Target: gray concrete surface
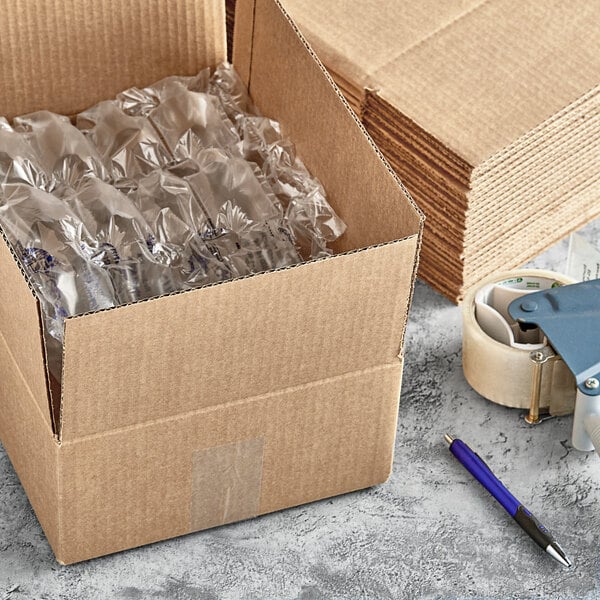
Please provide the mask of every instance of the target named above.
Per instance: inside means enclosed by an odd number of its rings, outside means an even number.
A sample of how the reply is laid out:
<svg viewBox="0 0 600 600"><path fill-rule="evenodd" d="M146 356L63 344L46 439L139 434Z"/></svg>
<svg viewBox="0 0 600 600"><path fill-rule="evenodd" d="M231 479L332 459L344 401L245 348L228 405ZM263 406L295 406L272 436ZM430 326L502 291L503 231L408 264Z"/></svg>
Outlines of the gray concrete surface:
<svg viewBox="0 0 600 600"><path fill-rule="evenodd" d="M251 598L301 599L524 598L599 598L600 457L577 452L569 447L571 417L563 417L530 429L522 420L520 411L496 406L479 397L465 382L461 367L460 310L420 282L416 289L406 340L406 361L393 474L387 484L356 493L68 567L58 566L6 455L0 450L0 600L100 598L118 599L227 600ZM449 454L441 436L447 431L463 438L481 453L507 485L555 534L575 562L571 570L563 569L537 548ZM567 246L565 241L534 262L534 266L563 269ZM586 227L587 237L600 242L600 225Z"/></svg>

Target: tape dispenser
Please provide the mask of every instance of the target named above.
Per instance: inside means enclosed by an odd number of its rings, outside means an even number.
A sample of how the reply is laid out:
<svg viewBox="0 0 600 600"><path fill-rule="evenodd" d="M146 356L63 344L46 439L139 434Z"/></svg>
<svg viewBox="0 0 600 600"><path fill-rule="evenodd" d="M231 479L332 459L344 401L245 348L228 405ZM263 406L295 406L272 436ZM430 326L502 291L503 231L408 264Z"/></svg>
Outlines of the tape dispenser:
<svg viewBox="0 0 600 600"><path fill-rule="evenodd" d="M534 425L548 417L574 413L572 444L577 450L588 451L595 449L600 453L600 279L577 283L568 277L548 271L521 270L488 278L468 294L463 305L463 369L468 383L484 397L499 404L527 409L525 420Z"/></svg>

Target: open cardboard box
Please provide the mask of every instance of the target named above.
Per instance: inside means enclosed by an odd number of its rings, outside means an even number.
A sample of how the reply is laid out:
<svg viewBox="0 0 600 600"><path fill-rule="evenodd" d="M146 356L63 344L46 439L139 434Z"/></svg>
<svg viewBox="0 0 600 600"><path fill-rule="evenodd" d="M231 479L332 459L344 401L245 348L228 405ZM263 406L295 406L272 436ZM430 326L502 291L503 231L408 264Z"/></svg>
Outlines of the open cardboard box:
<svg viewBox="0 0 600 600"><path fill-rule="evenodd" d="M50 385L46 369L40 306L7 243L0 239L0 436L59 562L70 563L254 516L383 482L391 471L402 368L403 335L413 287L423 217L332 84L325 71L276 0L240 0L237 11L233 62L263 114L279 119L310 171L321 179L333 206L349 227L330 258L66 320L62 390ZM70 115L133 85L144 86L170 74L189 75L226 58L224 10L222 0L83 0L79 2L25 0L6 4L0 46L0 113L10 117L43 108Z"/></svg>

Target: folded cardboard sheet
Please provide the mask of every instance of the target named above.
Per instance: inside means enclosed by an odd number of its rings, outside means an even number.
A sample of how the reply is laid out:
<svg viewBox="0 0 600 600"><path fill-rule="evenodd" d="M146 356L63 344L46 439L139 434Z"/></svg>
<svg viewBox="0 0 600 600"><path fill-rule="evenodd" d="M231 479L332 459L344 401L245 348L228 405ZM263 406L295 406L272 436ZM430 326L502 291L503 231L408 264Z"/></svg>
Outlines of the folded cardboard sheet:
<svg viewBox="0 0 600 600"><path fill-rule="evenodd" d="M462 299L465 290L491 272L516 267L600 214L600 55L599 0L585 2L497 0L410 1L406 0L346 0L329 4L312 0L286 0L286 5L387 158L400 175L427 216L419 271L421 277L454 301Z"/></svg>
<svg viewBox="0 0 600 600"><path fill-rule="evenodd" d="M310 171L321 180L336 211L349 227L335 245L336 256L65 320L62 389L49 386L39 303L4 236L0 240L0 437L22 482L58 560L67 564L383 482L391 470L402 367L402 343L416 269L423 217L276 0L242 0L237 7L234 64L262 113L278 119ZM220 0L80 0L1 2L5 35L0 36L0 113L9 116L45 108L71 115L132 85L145 86L169 74L192 75L225 59L225 9Z"/></svg>

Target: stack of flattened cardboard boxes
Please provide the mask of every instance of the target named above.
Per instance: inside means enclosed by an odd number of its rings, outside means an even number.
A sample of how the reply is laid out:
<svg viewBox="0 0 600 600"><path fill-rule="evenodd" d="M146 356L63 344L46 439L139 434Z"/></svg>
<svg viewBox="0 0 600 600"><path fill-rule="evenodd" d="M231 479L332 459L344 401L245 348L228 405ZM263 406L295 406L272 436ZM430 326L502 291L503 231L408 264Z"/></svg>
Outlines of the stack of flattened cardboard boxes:
<svg viewBox="0 0 600 600"><path fill-rule="evenodd" d="M233 55L233 44L234 32L235 14L236 4L235 0L226 0L225 5L226 32L227 34L227 59L231 62Z"/></svg>
<svg viewBox="0 0 600 600"><path fill-rule="evenodd" d="M585 2L500 0L455 0L451 2L394 0L346 0L339 2L319 2L315 0L286 0L286 5L371 134L426 214L426 220L419 276L453 300L460 301L466 289L492 272L516 267L600 214L600 0Z"/></svg>
<svg viewBox="0 0 600 600"><path fill-rule="evenodd" d="M70 563L384 482L391 470L402 369L402 343L415 272L423 217L384 160L276 0L239 0L233 62L262 112L277 119L311 172L321 180L337 213L347 224L347 232L337 241L334 256L274 271L66 319L64 339L62 389L50 385L46 365L40 304L6 239L0 235L0 437L59 561ZM4 4L0 50L0 113L9 117L45 108L70 116L133 85L143 86L172 74L189 75L225 60L225 12L222 0L83 0L79 2L26 0Z"/></svg>

